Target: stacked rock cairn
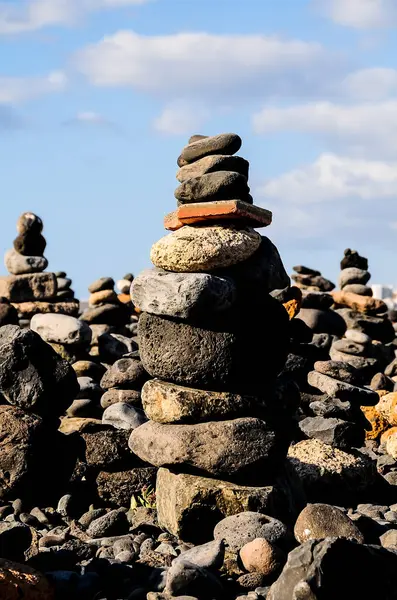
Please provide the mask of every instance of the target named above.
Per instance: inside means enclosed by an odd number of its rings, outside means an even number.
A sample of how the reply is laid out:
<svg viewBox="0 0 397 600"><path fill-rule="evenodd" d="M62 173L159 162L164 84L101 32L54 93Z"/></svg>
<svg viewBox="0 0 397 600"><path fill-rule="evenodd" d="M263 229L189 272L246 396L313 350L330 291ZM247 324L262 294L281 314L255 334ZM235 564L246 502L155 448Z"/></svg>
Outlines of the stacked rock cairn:
<svg viewBox="0 0 397 600"><path fill-rule="evenodd" d="M35 214L28 212L22 214L18 220L17 225L18 235L14 241L14 248L6 252L4 261L9 274L0 278L0 296L2 305L12 305L17 312L20 324L27 326L33 315L40 313L56 313L72 315L78 315L79 303L69 296L66 298L58 293L57 278L54 273L45 272L48 262L44 255L46 241L42 234L43 226L42 220ZM4 324L17 323L16 314L12 309L2 307L0 311L0 325Z"/></svg>
<svg viewBox="0 0 397 600"><path fill-rule="evenodd" d="M67 277L67 273L63 271L55 273L57 280L57 297L61 300L72 300L75 296L73 289L71 287L72 283L71 279Z"/></svg>
<svg viewBox="0 0 397 600"><path fill-rule="evenodd" d="M143 407L150 420L132 432L129 442L131 450L143 460L159 468L156 491L159 522L162 527L183 539L195 541L211 539L213 525L223 517L246 510L257 510L271 515L277 510L275 479L287 453L289 438L287 425L289 413L275 391L277 378L286 360L289 342L289 319L284 307L268 293L273 290L288 287L289 280L275 246L254 229L270 225L271 212L253 205L248 186L248 161L234 154L241 148L241 138L234 134L224 134L212 137L193 136L178 158L177 210L165 217L165 226L172 232L153 245L150 257L156 268L142 272L132 284L132 302L141 313L138 326L140 353L143 366L152 378L142 388Z"/></svg>

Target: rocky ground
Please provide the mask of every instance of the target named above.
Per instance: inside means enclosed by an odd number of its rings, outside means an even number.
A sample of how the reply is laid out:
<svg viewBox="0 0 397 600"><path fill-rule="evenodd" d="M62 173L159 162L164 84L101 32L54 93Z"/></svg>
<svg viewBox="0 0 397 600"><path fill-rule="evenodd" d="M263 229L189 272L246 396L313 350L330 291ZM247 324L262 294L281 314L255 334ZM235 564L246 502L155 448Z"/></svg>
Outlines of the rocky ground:
<svg viewBox="0 0 397 600"><path fill-rule="evenodd" d="M397 314L372 296L367 258L348 248L343 255L338 287L313 268L297 265L290 281L276 247L256 230L271 225L272 213L254 205L248 185L248 161L237 155L242 141L233 133L213 137L193 136L178 158L177 209L163 220L168 234L154 245L150 256L155 267L134 278L130 272L117 282L107 276L89 284L89 304L79 306L65 272L48 273L42 220L28 212L18 219L18 236L4 260L10 275L0 278L0 596L1 600L170 600L274 600L397 599Z"/></svg>

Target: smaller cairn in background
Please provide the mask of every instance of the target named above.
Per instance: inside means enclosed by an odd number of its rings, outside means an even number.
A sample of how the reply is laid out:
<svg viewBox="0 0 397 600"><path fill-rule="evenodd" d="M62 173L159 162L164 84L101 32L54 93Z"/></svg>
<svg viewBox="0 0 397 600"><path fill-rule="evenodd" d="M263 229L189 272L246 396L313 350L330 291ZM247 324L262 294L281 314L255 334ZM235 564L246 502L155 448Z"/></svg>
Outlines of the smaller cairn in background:
<svg viewBox="0 0 397 600"><path fill-rule="evenodd" d="M72 281L69 277L68 279L66 272L61 271L56 273L55 273L57 280L57 298L61 300L69 300L74 298L76 293L71 289Z"/></svg>

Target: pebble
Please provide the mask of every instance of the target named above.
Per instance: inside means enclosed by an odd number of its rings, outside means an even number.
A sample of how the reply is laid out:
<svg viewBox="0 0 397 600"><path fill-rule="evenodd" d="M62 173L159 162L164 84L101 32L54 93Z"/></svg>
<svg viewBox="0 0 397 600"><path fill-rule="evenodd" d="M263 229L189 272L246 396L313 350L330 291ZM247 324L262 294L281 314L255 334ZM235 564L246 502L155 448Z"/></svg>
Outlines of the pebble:
<svg viewBox="0 0 397 600"><path fill-rule="evenodd" d="M91 522L86 533L94 538L100 538L106 536L111 536L120 535L128 531L128 522L126 516L125 510L121 508L113 510L98 518Z"/></svg>
<svg viewBox="0 0 397 600"><path fill-rule="evenodd" d="M144 424L148 420L144 412L126 403L119 402L108 407L104 412L102 418L103 425L111 425L117 429L127 430L129 431L134 430Z"/></svg>
<svg viewBox="0 0 397 600"><path fill-rule="evenodd" d="M250 573L259 573L267 577L280 570L284 561L283 560L283 554L273 545L264 538L257 538L242 547L240 551L240 558L245 569Z"/></svg>
<svg viewBox="0 0 397 600"><path fill-rule="evenodd" d="M264 538L270 543L274 544L281 547L288 547L291 542L291 536L286 527L281 521L269 516L254 512L249 511L230 516L222 520L215 526L214 533L214 539L224 541L228 549L232 552L239 552L243 546L257 538Z"/></svg>

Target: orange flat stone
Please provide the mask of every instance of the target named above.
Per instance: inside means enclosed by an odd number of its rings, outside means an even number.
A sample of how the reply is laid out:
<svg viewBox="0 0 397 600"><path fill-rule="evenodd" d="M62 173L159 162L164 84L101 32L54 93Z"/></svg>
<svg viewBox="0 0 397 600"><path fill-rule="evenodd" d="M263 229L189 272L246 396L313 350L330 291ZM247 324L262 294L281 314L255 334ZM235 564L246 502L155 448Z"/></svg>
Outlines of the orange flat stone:
<svg viewBox="0 0 397 600"><path fill-rule="evenodd" d="M272 223L272 215L271 211L249 204L241 200L228 200L222 201L195 203L180 205L177 210L167 215L164 220L164 225L167 230L175 231L185 225L189 225L213 221L236 220L241 221L244 225L256 228L266 227Z"/></svg>

